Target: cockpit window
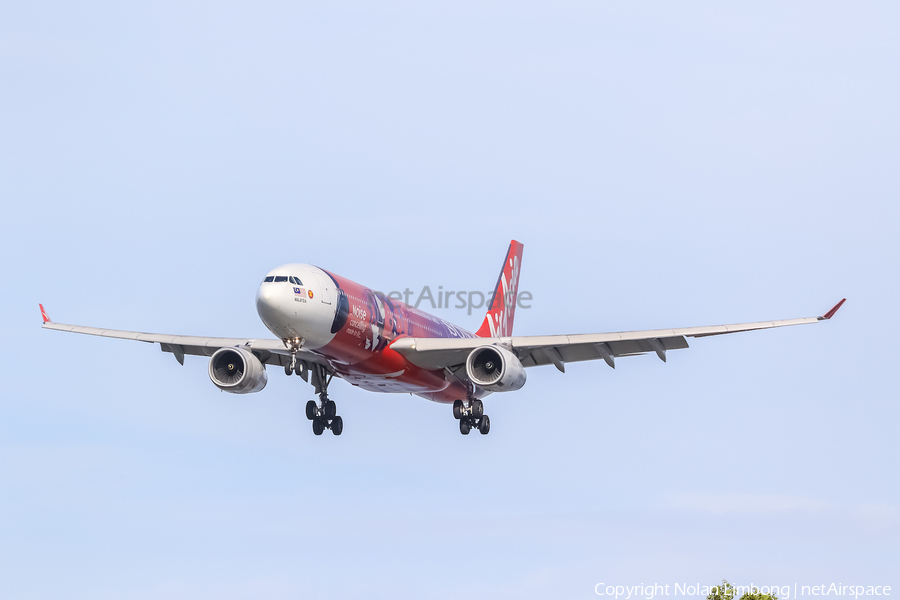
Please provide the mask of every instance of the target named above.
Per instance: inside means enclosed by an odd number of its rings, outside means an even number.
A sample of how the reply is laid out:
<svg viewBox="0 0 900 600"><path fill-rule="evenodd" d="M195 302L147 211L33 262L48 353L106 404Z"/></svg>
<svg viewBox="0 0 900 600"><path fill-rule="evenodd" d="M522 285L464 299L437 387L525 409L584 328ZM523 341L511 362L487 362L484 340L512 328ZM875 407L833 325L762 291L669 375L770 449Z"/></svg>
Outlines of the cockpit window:
<svg viewBox="0 0 900 600"><path fill-rule="evenodd" d="M293 276L289 276L289 282L296 285L296 281L294 277Z"/></svg>
<svg viewBox="0 0 900 600"><path fill-rule="evenodd" d="M264 280L264 282L273 282L274 280L274 276L267 276Z"/></svg>
<svg viewBox="0 0 900 600"><path fill-rule="evenodd" d="M288 277L286 276L275 276L274 282L286 282L288 281Z"/></svg>
<svg viewBox="0 0 900 600"><path fill-rule="evenodd" d="M292 277L292 282L296 284L297 285L302 286L303 284L301 280L297 277Z"/></svg>

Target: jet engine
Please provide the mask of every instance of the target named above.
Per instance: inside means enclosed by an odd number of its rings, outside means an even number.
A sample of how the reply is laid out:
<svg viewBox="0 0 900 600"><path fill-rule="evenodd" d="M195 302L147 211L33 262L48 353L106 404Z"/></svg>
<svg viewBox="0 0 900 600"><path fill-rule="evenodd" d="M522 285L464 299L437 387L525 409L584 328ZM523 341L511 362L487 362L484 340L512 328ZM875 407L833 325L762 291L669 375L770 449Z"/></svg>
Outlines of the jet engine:
<svg viewBox="0 0 900 600"><path fill-rule="evenodd" d="M211 357L209 364L209 376L213 383L220 389L230 393L241 394L259 392L267 385L267 375L265 367L257 357L247 349L239 347L219 348Z"/></svg>
<svg viewBox="0 0 900 600"><path fill-rule="evenodd" d="M469 379L476 385L486 390L496 392L514 391L523 387L526 381L526 375L525 370L518 358L512 352L501 346L488 345L477 348L471 351L466 362L466 371Z"/></svg>

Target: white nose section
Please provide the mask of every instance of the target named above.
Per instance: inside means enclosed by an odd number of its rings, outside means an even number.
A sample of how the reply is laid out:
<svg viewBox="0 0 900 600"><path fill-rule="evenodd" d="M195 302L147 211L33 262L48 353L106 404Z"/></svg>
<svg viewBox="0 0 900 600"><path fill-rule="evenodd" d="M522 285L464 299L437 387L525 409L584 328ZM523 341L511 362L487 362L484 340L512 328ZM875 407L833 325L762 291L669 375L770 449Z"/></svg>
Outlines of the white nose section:
<svg viewBox="0 0 900 600"><path fill-rule="evenodd" d="M256 301L257 311L262 321L270 331L282 338L293 337L289 331L290 315L287 310L294 308L287 302L291 300L287 295L285 286L281 284L263 283L257 291Z"/></svg>
<svg viewBox="0 0 900 600"><path fill-rule="evenodd" d="M276 281L262 282L256 292L256 303L258 315L268 329L278 338L284 340L302 337L305 349L318 349L331 342L335 336L331 331L334 320L337 295L329 275L315 267L299 264L289 264L276 268L266 276L275 279L284 279L289 277L295 281Z"/></svg>

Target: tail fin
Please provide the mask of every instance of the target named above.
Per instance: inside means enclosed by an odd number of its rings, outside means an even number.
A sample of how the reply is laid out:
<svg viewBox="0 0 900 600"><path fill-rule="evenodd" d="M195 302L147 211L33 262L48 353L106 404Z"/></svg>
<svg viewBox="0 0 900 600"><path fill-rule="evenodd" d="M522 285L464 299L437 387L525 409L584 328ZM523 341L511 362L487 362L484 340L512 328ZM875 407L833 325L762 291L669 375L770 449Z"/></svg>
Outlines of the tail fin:
<svg viewBox="0 0 900 600"><path fill-rule="evenodd" d="M480 337L504 337L512 335L512 331L517 300L519 277L524 245L512 239L503 266L492 296L492 300L483 322L476 335Z"/></svg>

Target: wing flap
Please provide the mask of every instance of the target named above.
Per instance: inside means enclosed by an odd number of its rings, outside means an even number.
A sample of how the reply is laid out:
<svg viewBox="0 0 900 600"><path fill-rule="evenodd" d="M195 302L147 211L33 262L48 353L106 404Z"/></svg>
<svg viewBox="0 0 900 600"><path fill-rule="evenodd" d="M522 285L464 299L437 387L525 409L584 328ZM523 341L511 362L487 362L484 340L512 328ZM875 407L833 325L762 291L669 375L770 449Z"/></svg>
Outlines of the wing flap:
<svg viewBox="0 0 900 600"><path fill-rule="evenodd" d="M564 363L589 361L590 360L605 360L604 356L599 347L600 343L605 343L611 357L617 357L638 355L656 351L647 339L632 339L628 340L612 340L598 343L592 342L571 342L567 345L561 345L549 346L557 349ZM520 359L525 367L555 364L544 353L541 347L515 345L513 347L519 350ZM688 348L688 344L684 336L673 336L658 338L649 338L659 340L665 350L672 350Z"/></svg>

